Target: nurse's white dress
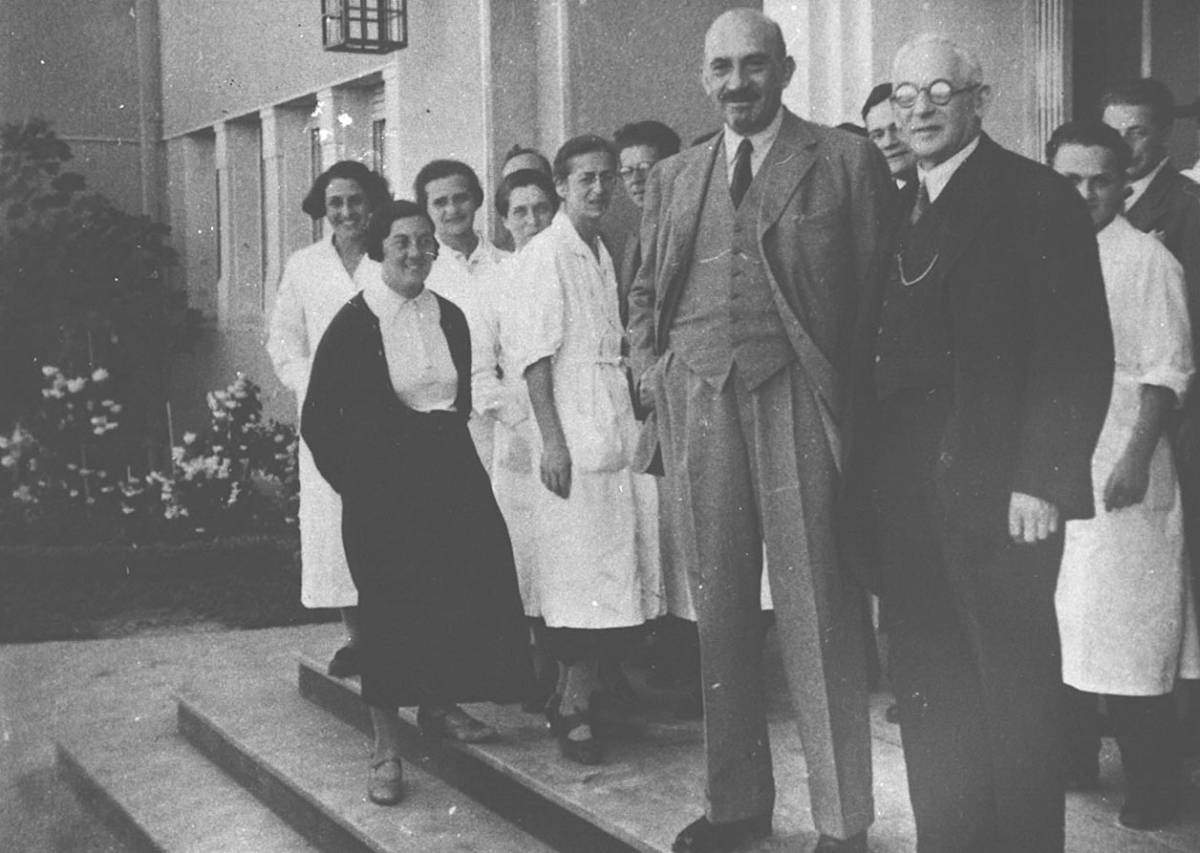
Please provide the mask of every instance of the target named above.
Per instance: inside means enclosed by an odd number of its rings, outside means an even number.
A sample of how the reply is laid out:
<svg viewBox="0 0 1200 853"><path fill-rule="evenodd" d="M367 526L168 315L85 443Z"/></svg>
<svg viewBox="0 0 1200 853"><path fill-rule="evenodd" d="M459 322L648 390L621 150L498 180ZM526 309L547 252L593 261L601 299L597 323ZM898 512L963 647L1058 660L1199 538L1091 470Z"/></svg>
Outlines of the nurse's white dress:
<svg viewBox="0 0 1200 853"><path fill-rule="evenodd" d="M1186 299L1181 268L1173 256L1152 236L1143 234L1119 216L1099 233L1098 242L1113 329L1116 360L1112 398L1092 462L1096 518L1066 523L1064 556L1055 598L1062 641L1064 683L1086 692L1130 696L1162 695L1170 691L1178 677L1200 678L1200 644L1184 558L1181 503L1172 455L1165 435L1152 456L1146 498L1139 504L1111 512L1104 510L1103 493L1108 478L1126 446L1138 417L1141 385L1169 388L1182 398L1193 370Z"/></svg>
<svg viewBox="0 0 1200 853"><path fill-rule="evenodd" d="M281 383L296 394L298 416L307 387L312 358L325 330L340 308L370 281L380 279L380 264L364 256L352 276L347 272L332 242L332 231L322 240L291 255L285 265L269 325L267 350ZM318 472L306 444L300 439L298 461L300 485L299 521L301 544L301 602L308 608L351 607L357 605L357 591L350 575L342 543L340 498Z"/></svg>
<svg viewBox="0 0 1200 853"><path fill-rule="evenodd" d="M562 210L548 228L533 238L513 261L511 301L520 309L512 312L511 363L517 376L543 357L550 357L556 406L572 460L571 491L565 501L543 487L534 495L533 520L537 557L530 585L534 602L548 626L594 629L634 626L665 612L659 558L656 484L652 476L636 473L629 467L638 435L620 352L622 332L618 314L616 280L611 258L601 243L595 256ZM540 432L531 429L531 471L540 470Z"/></svg>

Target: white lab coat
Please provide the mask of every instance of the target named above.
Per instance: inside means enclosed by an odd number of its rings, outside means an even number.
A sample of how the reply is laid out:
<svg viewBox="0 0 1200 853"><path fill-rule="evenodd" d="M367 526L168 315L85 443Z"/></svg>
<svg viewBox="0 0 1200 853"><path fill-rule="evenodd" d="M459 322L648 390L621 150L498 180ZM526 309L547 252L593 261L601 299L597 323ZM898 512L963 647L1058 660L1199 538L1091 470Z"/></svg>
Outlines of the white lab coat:
<svg viewBox="0 0 1200 853"><path fill-rule="evenodd" d="M547 229L536 236L513 261L512 336L505 341L515 370L520 373L545 356L551 359L555 402L572 461L571 492L564 500L543 487L535 496L534 522L538 555L531 584L541 614L548 626L596 629L638 625L665 612L659 557L656 484L654 478L629 468L638 435L620 352L622 333L617 306L617 286L611 258L601 242L596 257L580 237L562 210ZM532 471L540 470L541 436L536 429L527 432L532 442Z"/></svg>
<svg viewBox="0 0 1200 853"><path fill-rule="evenodd" d="M332 232L322 240L291 255L285 265L269 325L267 350L280 381L295 394L299 413L307 387L312 358L323 333L339 309L369 281L380 279L380 264L364 256L351 278L332 243ZM301 565L301 601L308 608L356 606L357 592L349 572L342 544L340 497L319 474L306 444L301 439L299 447Z"/></svg>

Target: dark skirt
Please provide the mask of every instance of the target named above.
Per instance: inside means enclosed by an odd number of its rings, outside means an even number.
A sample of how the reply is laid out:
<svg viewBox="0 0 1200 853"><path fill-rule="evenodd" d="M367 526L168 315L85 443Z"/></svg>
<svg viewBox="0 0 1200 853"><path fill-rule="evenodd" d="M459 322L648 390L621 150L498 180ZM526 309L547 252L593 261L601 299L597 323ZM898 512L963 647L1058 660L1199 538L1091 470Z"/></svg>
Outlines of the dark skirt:
<svg viewBox="0 0 1200 853"><path fill-rule="evenodd" d="M463 419L416 414L390 459L376 459L373 474L358 480L363 486L343 495L343 537L350 570L359 593L362 663L362 696L367 703L384 709L425 704L480 701L519 702L531 695L534 683L528 652L528 632L519 595L509 536Z"/></svg>

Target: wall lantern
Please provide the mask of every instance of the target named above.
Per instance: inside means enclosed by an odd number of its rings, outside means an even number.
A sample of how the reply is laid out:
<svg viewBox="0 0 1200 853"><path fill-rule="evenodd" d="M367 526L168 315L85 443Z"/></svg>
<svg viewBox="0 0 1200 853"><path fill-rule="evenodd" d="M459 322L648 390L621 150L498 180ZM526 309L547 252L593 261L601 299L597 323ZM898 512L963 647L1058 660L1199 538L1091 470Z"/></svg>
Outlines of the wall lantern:
<svg viewBox="0 0 1200 853"><path fill-rule="evenodd" d="M407 0L322 0L322 14L323 46L326 51L372 53L385 53L407 47Z"/></svg>

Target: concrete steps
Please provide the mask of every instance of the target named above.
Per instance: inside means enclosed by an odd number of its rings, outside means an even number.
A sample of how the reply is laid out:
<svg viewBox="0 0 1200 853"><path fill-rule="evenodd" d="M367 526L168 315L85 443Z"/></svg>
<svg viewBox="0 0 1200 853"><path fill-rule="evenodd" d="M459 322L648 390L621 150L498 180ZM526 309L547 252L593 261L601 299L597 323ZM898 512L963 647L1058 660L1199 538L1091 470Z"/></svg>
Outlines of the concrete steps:
<svg viewBox="0 0 1200 853"><path fill-rule="evenodd" d="M178 694L178 730L195 748L264 803L319 850L382 853L440 853L444 851L476 851L490 853L551 853L553 849L410 761L405 762L405 798L397 807L379 807L365 797L369 743L361 733L302 699L289 684L270 682L232 697L228 691L192 689Z"/></svg>
<svg viewBox="0 0 1200 853"><path fill-rule="evenodd" d="M196 751L176 732L170 718L151 721L133 720L125 725L60 736L55 750L59 776L66 781L130 849L140 851L194 851L198 853L302 853L317 849Z"/></svg>

